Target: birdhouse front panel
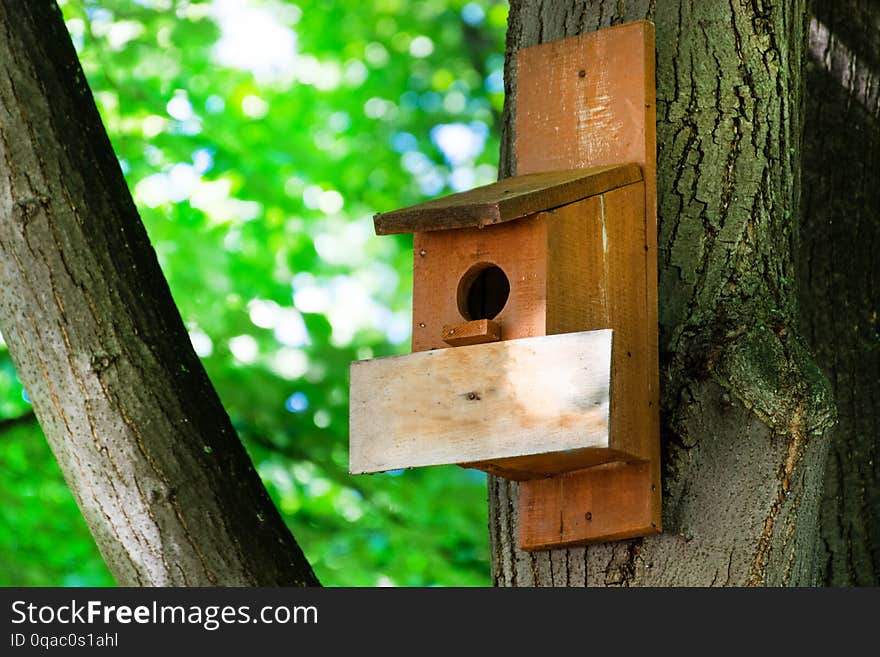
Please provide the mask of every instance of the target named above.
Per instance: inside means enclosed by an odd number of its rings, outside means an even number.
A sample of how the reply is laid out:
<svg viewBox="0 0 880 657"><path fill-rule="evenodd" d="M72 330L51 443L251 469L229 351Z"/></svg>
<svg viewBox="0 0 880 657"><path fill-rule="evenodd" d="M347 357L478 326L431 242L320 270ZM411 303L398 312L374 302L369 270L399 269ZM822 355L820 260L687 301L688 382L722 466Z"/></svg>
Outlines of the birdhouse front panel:
<svg viewBox="0 0 880 657"><path fill-rule="evenodd" d="M547 218L540 213L486 229L474 228L416 233L414 237L413 308L412 348L413 352L449 347L443 327L454 327L470 320L486 319L496 321L501 327L501 338L507 340L545 335L547 282Z"/></svg>

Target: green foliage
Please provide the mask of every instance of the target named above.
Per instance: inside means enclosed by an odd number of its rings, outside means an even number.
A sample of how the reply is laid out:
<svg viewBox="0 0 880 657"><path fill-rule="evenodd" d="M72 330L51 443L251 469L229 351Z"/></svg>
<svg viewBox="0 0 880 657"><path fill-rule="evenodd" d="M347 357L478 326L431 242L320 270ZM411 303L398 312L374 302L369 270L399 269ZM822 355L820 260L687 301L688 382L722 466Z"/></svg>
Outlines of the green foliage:
<svg viewBox="0 0 880 657"><path fill-rule="evenodd" d="M112 585L112 579L99 555L59 469L35 423L27 422L3 429L0 450L3 466L0 470L0 580L1 585L34 586L71 586Z"/></svg>
<svg viewBox="0 0 880 657"><path fill-rule="evenodd" d="M495 180L506 5L495 0L378 0L361 4L334 0L272 1L68 0L61 7L111 138L191 338L272 495L323 582L329 585L488 585L485 479L482 474L453 467L354 478L347 474L347 373L350 360L409 351L412 238L373 236L371 214ZM0 584L104 584L110 580L34 423L0 432L2 511ZM0 419L27 413L27 405L4 351L0 353Z"/></svg>

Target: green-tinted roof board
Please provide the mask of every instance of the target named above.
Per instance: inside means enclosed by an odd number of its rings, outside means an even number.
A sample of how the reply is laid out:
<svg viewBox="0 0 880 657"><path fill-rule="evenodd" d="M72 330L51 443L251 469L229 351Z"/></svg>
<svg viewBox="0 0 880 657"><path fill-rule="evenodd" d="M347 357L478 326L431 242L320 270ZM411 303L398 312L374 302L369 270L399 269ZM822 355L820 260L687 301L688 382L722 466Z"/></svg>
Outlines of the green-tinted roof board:
<svg viewBox="0 0 880 657"><path fill-rule="evenodd" d="M628 163L584 169L546 172L516 176L468 191L447 196L398 210L378 214L373 218L377 235L408 233L491 226L562 206L630 184L641 181L644 177L638 164Z"/></svg>

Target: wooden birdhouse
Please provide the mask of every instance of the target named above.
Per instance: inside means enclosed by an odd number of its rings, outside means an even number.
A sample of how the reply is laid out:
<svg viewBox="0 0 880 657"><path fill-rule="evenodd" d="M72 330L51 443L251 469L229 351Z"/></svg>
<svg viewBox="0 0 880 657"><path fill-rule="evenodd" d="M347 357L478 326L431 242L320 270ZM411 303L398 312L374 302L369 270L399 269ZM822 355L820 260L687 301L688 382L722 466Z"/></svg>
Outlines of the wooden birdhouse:
<svg viewBox="0 0 880 657"><path fill-rule="evenodd" d="M354 474L455 463L520 482L519 539L523 549L539 549L660 532L656 219L653 26L638 22L519 51L515 144L519 175L473 190L375 216L377 234L412 233L414 249L412 354L351 364L350 469Z"/></svg>

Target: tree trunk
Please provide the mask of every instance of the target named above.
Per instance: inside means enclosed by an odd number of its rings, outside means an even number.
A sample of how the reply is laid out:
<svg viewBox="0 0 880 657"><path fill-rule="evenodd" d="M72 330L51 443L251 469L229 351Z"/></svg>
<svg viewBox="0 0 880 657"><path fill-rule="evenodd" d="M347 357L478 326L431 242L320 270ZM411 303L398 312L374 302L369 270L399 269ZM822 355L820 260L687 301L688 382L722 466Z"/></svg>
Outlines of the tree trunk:
<svg viewBox="0 0 880 657"><path fill-rule="evenodd" d="M494 477L489 484L491 555L496 585L805 585L819 582L820 549L818 514L828 442L826 435L836 418L829 387L798 334L797 275L794 255L798 240L803 62L807 25L804 1L751 3L738 0L699 2L514 0L511 5L507 46L507 92L501 166L502 176L515 172L512 125L517 97L512 55L519 48L646 17L656 24L657 74L661 396L664 486L664 533L659 536L574 549L524 553L516 548L517 485Z"/></svg>
<svg viewBox="0 0 880 657"><path fill-rule="evenodd" d="M825 583L832 585L880 585L880 461L876 458L880 433L880 398L876 395L880 376L880 257L880 224L877 220L880 198L877 172L880 168L880 7L874 0L816 0L811 24L807 74L806 128L804 150L804 207L800 267L801 315L805 333L834 388L841 422L833 429L822 506L822 535L826 550L824 566Z"/></svg>
<svg viewBox="0 0 880 657"><path fill-rule="evenodd" d="M43 430L109 568L120 585L315 585L318 581L262 485L193 349L131 198L58 9L51 0L16 0L0 4L0 203L0 328Z"/></svg>

